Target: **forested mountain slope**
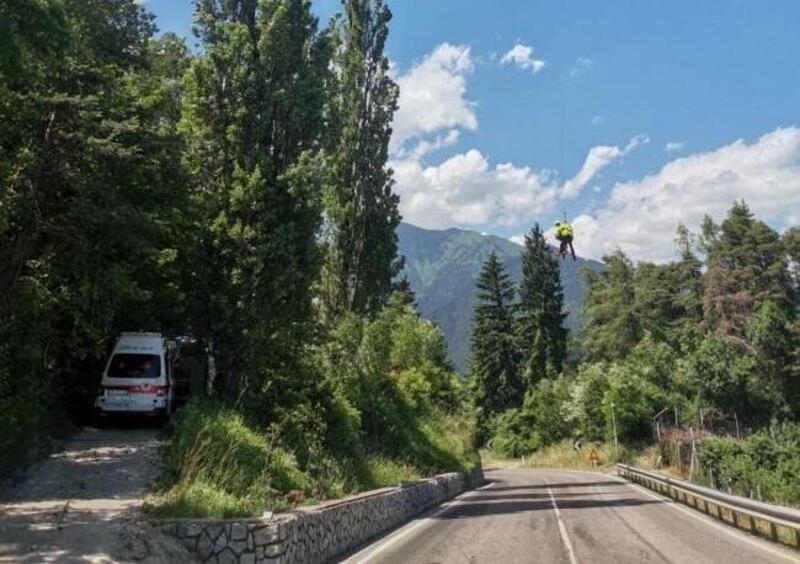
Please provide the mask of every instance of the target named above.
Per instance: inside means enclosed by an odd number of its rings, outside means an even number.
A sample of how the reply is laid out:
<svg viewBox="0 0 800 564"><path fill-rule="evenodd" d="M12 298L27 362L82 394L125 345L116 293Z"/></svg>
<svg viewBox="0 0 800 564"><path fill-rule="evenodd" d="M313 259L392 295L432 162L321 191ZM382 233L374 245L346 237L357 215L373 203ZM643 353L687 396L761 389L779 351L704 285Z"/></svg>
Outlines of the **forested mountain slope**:
<svg viewBox="0 0 800 564"><path fill-rule="evenodd" d="M427 230L403 222L397 229L400 253L406 257L405 273L416 295L418 307L423 316L439 323L445 335L450 358L460 372L466 371L468 361L470 326L474 305L475 281L484 262L492 251L496 252L507 266L515 282L521 278L521 246L507 239L454 228L443 230ZM567 324L571 330L581 326L581 315L585 285L580 275L581 268L586 267L600 271L603 264L596 261L578 258L575 262L567 260L561 262L561 281L564 287L566 308L568 312Z"/></svg>

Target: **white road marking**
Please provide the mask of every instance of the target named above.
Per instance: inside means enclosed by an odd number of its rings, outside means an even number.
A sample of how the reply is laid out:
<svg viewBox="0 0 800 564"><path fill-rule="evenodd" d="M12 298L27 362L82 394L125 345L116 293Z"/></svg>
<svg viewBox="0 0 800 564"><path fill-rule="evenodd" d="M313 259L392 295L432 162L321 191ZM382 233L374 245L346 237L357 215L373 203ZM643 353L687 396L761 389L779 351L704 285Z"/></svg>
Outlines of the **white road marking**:
<svg viewBox="0 0 800 564"><path fill-rule="evenodd" d="M547 489L557 520L559 532L564 546L567 552L570 564L578 564L578 562L574 552L573 547L564 524L557 504L553 493L548 484ZM547 484L546 480L544 484Z"/></svg>
<svg viewBox="0 0 800 564"><path fill-rule="evenodd" d="M713 527L726 534L741 541L780 557L789 562L800 563L800 558L797 558L783 550L771 546L765 541L759 541L750 538L745 534L729 526L721 524L715 521L710 517L682 506L675 502L670 498L664 496L660 496L639 485L625 481L622 482L648 496L659 501L669 500L672 503L666 503L665 505L683 513L709 526Z"/></svg>
<svg viewBox="0 0 800 564"><path fill-rule="evenodd" d="M379 554L393 546L406 537L412 532L425 525L431 524L435 518L452 509L462 504L468 499L476 495L481 491L491 488L495 484L493 482L486 485L466 493L462 494L453 500L441 506L437 511L425 518L414 521L405 526L386 537L382 540L363 549L346 560L342 564L363 564L371 561Z"/></svg>

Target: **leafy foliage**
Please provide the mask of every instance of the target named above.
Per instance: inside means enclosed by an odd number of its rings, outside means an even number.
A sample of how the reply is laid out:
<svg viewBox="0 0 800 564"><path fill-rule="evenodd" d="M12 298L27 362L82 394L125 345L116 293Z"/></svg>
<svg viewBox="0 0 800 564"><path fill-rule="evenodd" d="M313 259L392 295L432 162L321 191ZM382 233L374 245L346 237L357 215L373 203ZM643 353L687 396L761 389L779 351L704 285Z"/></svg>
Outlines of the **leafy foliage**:
<svg viewBox="0 0 800 564"><path fill-rule="evenodd" d="M463 389L448 363L442 332L417 314L408 290L391 297L400 267L395 230L400 219L386 158L397 94L384 50L391 13L380 0L348 0L330 26L321 30L307 0L195 1L194 31L202 47L193 55L173 33L156 38L152 15L137 0L22 0L0 5L0 337L0 467L12 460L34 428L44 430L61 416L55 407L64 403L84 417L89 414L104 354L118 331L141 329L196 336L213 357L212 399L197 398L177 416L162 486L162 510L170 514L224 516L257 513L265 507L286 505L286 492L300 488L309 499L320 499L433 472L465 468L475 463L472 426L462 414Z"/></svg>
<svg viewBox="0 0 800 564"><path fill-rule="evenodd" d="M543 390L529 389L524 404L494 414L490 444L497 453L517 455L540 449L570 435L593 441L616 437L629 444L643 444L654 437L653 416L668 410L694 428L704 427L704 417L740 422L747 429L759 429L775 421L796 419L798 411L798 360L797 231L790 228L783 237L755 218L744 202L736 202L721 225L706 217L699 237L680 225L676 239L680 259L666 264L634 263L619 251L605 258L606 268L603 272L587 271L586 326L580 338L586 361L564 375L565 397L548 396L555 406L534 400ZM546 354L530 357L527 374L537 370L555 385L557 375L548 367ZM535 294L523 283L521 297L529 303L542 303L544 294ZM559 413L572 427L557 433L549 412ZM528 239L528 257L538 256L536 240ZM550 292L558 300L558 289ZM541 319L531 327L542 327ZM528 336L523 343L536 342Z"/></svg>
<svg viewBox="0 0 800 564"><path fill-rule="evenodd" d="M389 60L384 53L391 13L382 0L343 0L345 21L332 30L338 47L333 62L338 71L328 94L328 112L332 119L329 173L325 193L327 255L323 280L326 314L333 319L343 312L374 313L384 304L392 289L392 281L403 265L397 256L397 237L395 231L400 221L398 209L399 198L392 191L392 171L386 167L392 120L397 107L398 87L391 78Z"/></svg>
<svg viewBox="0 0 800 564"><path fill-rule="evenodd" d="M35 432L59 411L55 399L67 397L75 411L86 411L97 381L97 365L110 336L124 328L145 326L168 331L175 328L183 310L184 294L177 280L182 277L182 256L189 233L183 211L189 203L181 161L182 142L175 130L175 100L171 96L172 71L180 68L187 53L176 40L168 53L164 42L154 41L152 17L134 0L56 2L25 0L0 6L4 43L0 63L0 195L0 401L3 413L16 412L18 417L1 419L9 437Z"/></svg>
<svg viewBox="0 0 800 564"><path fill-rule="evenodd" d="M729 489L736 494L746 496L758 496L786 505L800 505L800 485L796 477L800 474L800 459L796 456L800 449L800 425L787 423L773 428L761 430L742 441L731 438L708 440L701 443L698 452L698 458L712 481L710 485Z"/></svg>

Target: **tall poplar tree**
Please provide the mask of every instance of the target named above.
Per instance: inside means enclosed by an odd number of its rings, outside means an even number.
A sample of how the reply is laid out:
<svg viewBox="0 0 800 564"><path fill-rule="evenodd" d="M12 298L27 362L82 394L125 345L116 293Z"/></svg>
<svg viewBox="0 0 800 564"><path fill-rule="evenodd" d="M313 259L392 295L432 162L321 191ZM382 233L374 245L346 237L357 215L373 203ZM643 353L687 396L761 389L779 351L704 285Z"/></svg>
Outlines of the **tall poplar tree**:
<svg viewBox="0 0 800 564"><path fill-rule="evenodd" d="M383 305L391 292L393 279L400 271L395 230L400 221L397 195L393 193L392 171L386 167L393 115L397 108L398 88L390 76L388 59L384 53L391 13L382 0L343 0L344 20L338 29L339 46L335 63L340 85L329 103L329 114L336 130L329 140L332 156L329 183L326 193L326 222L325 239L328 249L323 281L325 311L333 319L341 312L374 313Z"/></svg>
<svg viewBox="0 0 800 564"><path fill-rule="evenodd" d="M561 372L566 355L567 329L563 326L566 315L563 310L564 300L563 290L560 280L558 262L551 249L546 242L540 228L537 223L525 239L525 246L522 257L522 278L519 289L519 301L517 310L516 331L522 358L521 371L530 387L542 378L554 377Z"/></svg>
<svg viewBox="0 0 800 564"><path fill-rule="evenodd" d="M474 313L471 342L471 373L475 404L477 409L479 431L485 436L487 422L495 415L522 404L525 389L518 371L518 353L515 346L514 327L514 303L515 291L507 270L496 254L492 253L484 264L476 284L477 290L477 302Z"/></svg>
<svg viewBox="0 0 800 564"><path fill-rule="evenodd" d="M324 90L330 58L327 39L320 34L308 0L197 0L194 29L204 48L188 73L182 126L187 135L188 150L187 163L197 183L195 192L201 212L202 229L195 264L195 285L203 290L198 316L199 332L213 339L216 349L220 351L219 367L230 390L240 393L250 385L252 373L291 364L307 333L311 302L310 288L317 275L319 262L316 235L320 220L320 160L316 157L324 128ZM267 376L261 376L256 384L264 388Z"/></svg>

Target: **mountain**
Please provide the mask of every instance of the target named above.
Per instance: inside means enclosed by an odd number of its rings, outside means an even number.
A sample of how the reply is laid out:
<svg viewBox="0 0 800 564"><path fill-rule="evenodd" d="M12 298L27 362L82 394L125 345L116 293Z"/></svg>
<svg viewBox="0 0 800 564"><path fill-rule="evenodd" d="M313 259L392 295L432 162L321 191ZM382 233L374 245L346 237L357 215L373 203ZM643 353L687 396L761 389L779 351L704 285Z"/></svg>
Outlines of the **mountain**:
<svg viewBox="0 0 800 564"><path fill-rule="evenodd" d="M461 229L429 230L403 223L397 229L400 253L406 258L404 271L415 293L419 310L424 317L437 322L444 332L451 361L461 373L466 373L470 344L470 334L475 292L475 282L485 260L492 251L496 252L507 267L514 281L521 279L521 246L506 239ZM585 285L580 275L581 268L586 267L599 271L604 267L600 262L579 258L576 262L569 260L561 261L561 278L565 296L565 308L568 313L567 326L574 330L582 325L581 314Z"/></svg>

